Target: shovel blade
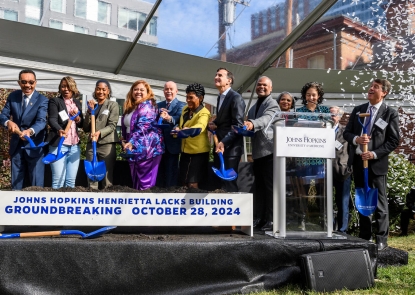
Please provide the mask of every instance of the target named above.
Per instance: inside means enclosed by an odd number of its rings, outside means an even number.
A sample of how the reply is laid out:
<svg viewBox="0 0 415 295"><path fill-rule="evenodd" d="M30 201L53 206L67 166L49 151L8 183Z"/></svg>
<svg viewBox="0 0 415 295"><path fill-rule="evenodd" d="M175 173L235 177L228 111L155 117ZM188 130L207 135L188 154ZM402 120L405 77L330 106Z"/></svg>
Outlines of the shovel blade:
<svg viewBox="0 0 415 295"><path fill-rule="evenodd" d="M235 179L236 179L237 175L233 169L225 170L224 173L220 172L222 171L214 167L212 167L212 169L216 175L222 179L226 180L227 181L231 181ZM231 170L233 171L230 171Z"/></svg>
<svg viewBox="0 0 415 295"><path fill-rule="evenodd" d="M100 181L105 177L106 173L106 169L105 162L102 161L100 162L86 161L85 159L84 163L85 171L89 179L94 182L99 181Z"/></svg>
<svg viewBox="0 0 415 295"><path fill-rule="evenodd" d="M109 227L104 227L90 233L85 233L81 231L77 230L63 230L59 233L62 235L80 235L82 239L87 239L96 238L106 233L117 227L115 226L107 226Z"/></svg>
<svg viewBox="0 0 415 295"><path fill-rule="evenodd" d="M49 164L54 162L57 161L57 155L49 153L50 154L48 154L44 157L42 161L43 161L44 164Z"/></svg>
<svg viewBox="0 0 415 295"><path fill-rule="evenodd" d="M362 188L356 188L355 192L355 201L356 207L359 213L365 216L370 216L375 211L377 207L378 195L378 190L376 189L370 188L366 191Z"/></svg>

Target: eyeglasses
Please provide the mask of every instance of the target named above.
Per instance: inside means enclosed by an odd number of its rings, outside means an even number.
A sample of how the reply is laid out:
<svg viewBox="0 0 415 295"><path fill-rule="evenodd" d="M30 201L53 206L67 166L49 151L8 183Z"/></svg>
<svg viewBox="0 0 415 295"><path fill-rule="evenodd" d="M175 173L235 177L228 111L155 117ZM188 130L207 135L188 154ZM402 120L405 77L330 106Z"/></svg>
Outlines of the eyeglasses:
<svg viewBox="0 0 415 295"><path fill-rule="evenodd" d="M37 82L36 81L30 80L29 81L23 80L18 81L20 82L20 84L24 85L28 84L33 85Z"/></svg>

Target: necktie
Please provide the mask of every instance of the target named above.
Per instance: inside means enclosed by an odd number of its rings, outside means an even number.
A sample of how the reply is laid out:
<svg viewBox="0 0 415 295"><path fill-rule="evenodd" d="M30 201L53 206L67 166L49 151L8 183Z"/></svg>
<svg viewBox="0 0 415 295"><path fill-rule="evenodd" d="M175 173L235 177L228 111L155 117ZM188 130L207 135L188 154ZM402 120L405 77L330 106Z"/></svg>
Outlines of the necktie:
<svg viewBox="0 0 415 295"><path fill-rule="evenodd" d="M367 135L370 135L372 126L372 123L374 119L374 114L376 110L377 109L373 106L371 106L369 110L369 111L371 115L371 117L366 117L365 118L364 124L365 126L368 122L367 131ZM368 124L369 119L370 118L370 122Z"/></svg>
<svg viewBox="0 0 415 295"><path fill-rule="evenodd" d="M169 109L171 103L169 102L167 102L166 107L166 109Z"/></svg>
<svg viewBox="0 0 415 295"><path fill-rule="evenodd" d="M24 99L23 102L22 112L23 114L27 106L28 100L28 98L25 94L23 98Z"/></svg>
<svg viewBox="0 0 415 295"><path fill-rule="evenodd" d="M372 115L369 117L365 117L364 124L363 124L365 127L367 123L368 125L366 129L367 129L367 134L369 137L371 133L372 123L373 119L374 121L374 114L376 110L377 109L373 106L370 106L369 111L369 113ZM360 145L360 148L363 153L363 145ZM362 129L362 133L363 135L363 131Z"/></svg>

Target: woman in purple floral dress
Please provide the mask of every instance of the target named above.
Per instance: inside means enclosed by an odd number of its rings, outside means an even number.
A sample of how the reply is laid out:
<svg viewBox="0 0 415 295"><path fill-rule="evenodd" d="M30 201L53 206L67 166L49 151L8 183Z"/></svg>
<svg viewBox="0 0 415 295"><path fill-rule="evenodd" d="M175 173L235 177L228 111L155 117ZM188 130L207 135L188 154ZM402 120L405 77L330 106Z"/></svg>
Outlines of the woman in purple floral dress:
<svg viewBox="0 0 415 295"><path fill-rule="evenodd" d="M160 130L150 124L157 118L156 104L154 98L154 94L149 84L145 81L139 80L132 85L127 95L125 103L123 116L121 121L122 125L122 136L124 149L128 149L137 155L130 159L129 162L134 189L143 190L153 187L156 182L158 168L164 149L164 141Z"/></svg>

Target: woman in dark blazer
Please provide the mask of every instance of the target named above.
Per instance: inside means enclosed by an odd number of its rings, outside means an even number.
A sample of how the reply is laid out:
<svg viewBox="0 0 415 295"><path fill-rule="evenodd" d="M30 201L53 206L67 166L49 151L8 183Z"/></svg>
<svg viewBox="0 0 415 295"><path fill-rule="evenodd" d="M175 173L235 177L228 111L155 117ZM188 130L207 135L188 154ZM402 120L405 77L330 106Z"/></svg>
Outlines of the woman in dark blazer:
<svg viewBox="0 0 415 295"><path fill-rule="evenodd" d="M50 128L48 137L49 147L49 153L57 154L58 145L62 136L65 137L61 150L63 153L68 152L63 158L51 164L52 176L52 188L56 189L63 187L75 187L75 182L80 160L80 140L78 132L78 128L82 128L83 120L82 113L72 122L68 132L65 132L70 117L76 114L82 109L81 104L78 98L80 94L77 88L76 83L72 77L68 76L61 79L59 86L59 96L49 100L48 111L48 121Z"/></svg>

